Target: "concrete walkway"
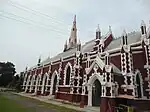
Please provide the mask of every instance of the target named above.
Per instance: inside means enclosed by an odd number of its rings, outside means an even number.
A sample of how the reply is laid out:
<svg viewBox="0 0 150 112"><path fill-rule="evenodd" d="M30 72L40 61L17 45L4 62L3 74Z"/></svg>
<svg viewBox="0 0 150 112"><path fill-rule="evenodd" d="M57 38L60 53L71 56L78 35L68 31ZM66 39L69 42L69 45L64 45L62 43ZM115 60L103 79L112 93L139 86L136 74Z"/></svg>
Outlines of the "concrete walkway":
<svg viewBox="0 0 150 112"><path fill-rule="evenodd" d="M40 96L41 97L37 96L34 96L30 94L24 93L17 93L13 92L13 94L14 94L26 97L38 100L44 102L56 105L65 107L71 109L73 109L79 111L85 111L85 109L81 108L78 106L73 105L69 104L65 104L61 102L53 100L49 100L51 99L49 95L49 97L47 96L44 97Z"/></svg>

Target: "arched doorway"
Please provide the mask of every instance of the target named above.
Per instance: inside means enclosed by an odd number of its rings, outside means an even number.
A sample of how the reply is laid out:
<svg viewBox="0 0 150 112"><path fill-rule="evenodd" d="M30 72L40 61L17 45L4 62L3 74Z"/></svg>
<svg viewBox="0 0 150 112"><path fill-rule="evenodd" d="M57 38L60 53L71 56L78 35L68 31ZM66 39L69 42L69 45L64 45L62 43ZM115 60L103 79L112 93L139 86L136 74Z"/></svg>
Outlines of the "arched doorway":
<svg viewBox="0 0 150 112"><path fill-rule="evenodd" d="M140 98L142 97L141 88L141 82L139 74L137 74L136 77L137 90L137 97Z"/></svg>
<svg viewBox="0 0 150 112"><path fill-rule="evenodd" d="M99 74L101 73L93 73L89 80L88 81L87 85L88 91L88 106L100 106L101 99L102 93L102 87L101 86L105 84L102 79L103 79L103 76Z"/></svg>
<svg viewBox="0 0 150 112"><path fill-rule="evenodd" d="M52 95L55 95L56 87L57 80L57 76L56 74L54 80L53 84L53 88Z"/></svg>
<svg viewBox="0 0 150 112"><path fill-rule="evenodd" d="M92 86L92 106L100 106L101 92L101 85L98 79L96 79Z"/></svg>

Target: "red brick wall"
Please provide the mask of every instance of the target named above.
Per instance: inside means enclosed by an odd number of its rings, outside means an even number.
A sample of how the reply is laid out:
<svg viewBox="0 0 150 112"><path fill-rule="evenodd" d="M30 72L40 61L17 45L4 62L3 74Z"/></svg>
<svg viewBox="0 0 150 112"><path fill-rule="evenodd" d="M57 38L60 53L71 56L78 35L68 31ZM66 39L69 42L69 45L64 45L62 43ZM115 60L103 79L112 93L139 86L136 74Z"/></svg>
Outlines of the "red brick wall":
<svg viewBox="0 0 150 112"><path fill-rule="evenodd" d="M59 87L59 91L64 92L70 92L70 87Z"/></svg>
<svg viewBox="0 0 150 112"><path fill-rule="evenodd" d="M110 62L112 63L121 70L121 55L117 55L117 56L110 57Z"/></svg>
<svg viewBox="0 0 150 112"><path fill-rule="evenodd" d="M56 99L60 99L65 100L72 102L72 98L73 94L68 94L60 93L56 93Z"/></svg>
<svg viewBox="0 0 150 112"><path fill-rule="evenodd" d="M43 69L43 74L44 74L49 71L49 66L45 67Z"/></svg>
<svg viewBox="0 0 150 112"><path fill-rule="evenodd" d="M52 65L51 68L51 72L53 75L53 73L56 69L58 72L59 66L59 64L54 64L56 65Z"/></svg>

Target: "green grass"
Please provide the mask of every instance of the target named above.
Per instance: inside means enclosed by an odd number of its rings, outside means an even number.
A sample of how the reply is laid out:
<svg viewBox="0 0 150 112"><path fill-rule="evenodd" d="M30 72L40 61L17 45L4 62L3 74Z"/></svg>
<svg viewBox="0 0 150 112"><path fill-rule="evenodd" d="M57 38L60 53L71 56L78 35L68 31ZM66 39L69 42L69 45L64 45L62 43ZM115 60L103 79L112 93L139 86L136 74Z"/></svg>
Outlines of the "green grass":
<svg viewBox="0 0 150 112"><path fill-rule="evenodd" d="M19 99L22 99L32 101L34 103L38 104L40 106L48 108L52 110L55 110L57 112L82 112L80 111L79 111L67 108L60 106L58 106L53 104L47 103L37 100L33 98L29 98L22 96L18 96ZM32 110L32 112L33 112L33 111Z"/></svg>
<svg viewBox="0 0 150 112"><path fill-rule="evenodd" d="M31 106L27 108L24 107L23 104L19 104L14 101L9 99L5 96L1 96L0 94L0 112L36 112L35 107L31 107ZM55 110L57 112L79 112L79 111L71 109L70 109L56 105L51 104L43 102L38 100L25 97L17 95L17 100L28 100L30 102L35 103L40 107L47 108L45 109Z"/></svg>
<svg viewBox="0 0 150 112"><path fill-rule="evenodd" d="M13 101L6 98L7 97L0 96L0 112L30 112L28 110L21 105L18 104Z"/></svg>

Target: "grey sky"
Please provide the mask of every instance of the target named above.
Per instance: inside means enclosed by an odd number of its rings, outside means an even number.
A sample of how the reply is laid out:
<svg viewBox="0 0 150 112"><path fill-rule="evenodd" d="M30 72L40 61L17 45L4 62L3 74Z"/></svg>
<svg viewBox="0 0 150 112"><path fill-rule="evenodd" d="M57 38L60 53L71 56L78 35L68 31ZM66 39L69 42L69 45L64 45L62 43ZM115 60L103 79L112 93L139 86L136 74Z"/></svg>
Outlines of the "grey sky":
<svg viewBox="0 0 150 112"><path fill-rule="evenodd" d="M102 33L103 34L107 34L109 24L112 28L113 32L115 36L120 36L124 28L128 32L136 30L140 30L140 26L141 20L144 20L147 25L150 18L150 0L0 0L0 44L0 61L12 61L16 66L18 72L24 70L26 66L31 66L37 63L37 59L41 54L43 59L47 58L50 54L51 57L62 51L65 42L69 37L74 14L76 14L77 18L78 38L80 38L83 43L94 38L95 30L99 23ZM18 3L31 9L36 10L42 13L50 15L48 16L43 16L29 10L26 11L21 8L18 8ZM21 23L21 22L13 20L6 18L7 17L12 18L30 23L30 24ZM28 20L21 18L20 17L28 18ZM10 13L17 15L18 16L11 15Z"/></svg>

